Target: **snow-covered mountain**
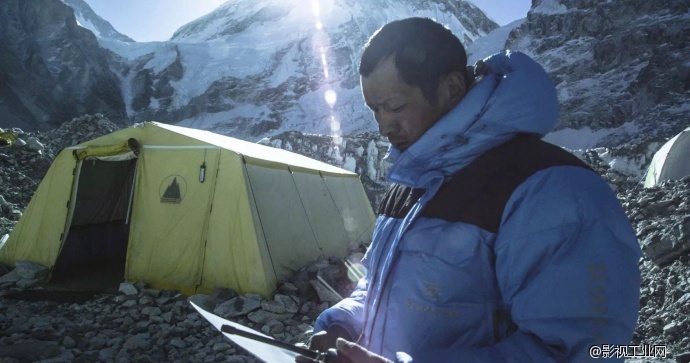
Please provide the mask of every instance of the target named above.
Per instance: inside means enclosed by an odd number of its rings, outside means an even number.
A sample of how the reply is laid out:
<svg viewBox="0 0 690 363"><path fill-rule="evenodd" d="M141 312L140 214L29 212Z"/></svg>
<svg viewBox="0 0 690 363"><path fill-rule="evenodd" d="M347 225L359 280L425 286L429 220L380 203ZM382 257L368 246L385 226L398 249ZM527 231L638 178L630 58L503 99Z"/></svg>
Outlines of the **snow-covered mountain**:
<svg viewBox="0 0 690 363"><path fill-rule="evenodd" d="M94 12L92 8L83 0L61 0L66 4L72 8L78 24L82 27L89 30L98 37L103 38L110 38L125 42L133 42L135 41L125 35L120 33L107 21Z"/></svg>
<svg viewBox="0 0 690 363"><path fill-rule="evenodd" d="M428 2L381 0L364 1L352 0L323 0L315 1L293 0L234 0L226 3L211 13L180 28L169 42L137 43L122 42L108 38L99 38L101 45L118 55L114 68L118 68L128 115L132 121L156 120L209 130L254 141L266 135L290 130L326 134L358 133L373 130L360 90L356 67L362 47L369 36L379 27L391 20L412 16L433 17L445 23L468 44L498 27L475 6L464 1L438 0Z"/></svg>
<svg viewBox="0 0 690 363"><path fill-rule="evenodd" d="M429 16L447 24L467 44L471 62L505 48L525 51L546 67L558 88L561 108L559 129L547 139L572 149L609 147L600 153L615 156L621 150L636 157L633 168L640 168L660 143L687 125L690 57L688 43L690 17L687 2L660 0L652 3L641 0L613 0L598 2L582 0L535 0L527 18L499 28L476 7L467 1L369 0L232 0L213 12L180 28L169 42L136 43L124 38L80 0L49 0L39 3L10 0L0 3L1 75L10 82L0 83L0 126L18 126L30 129L48 127L45 122L58 123L85 112L102 112L116 122L160 121L196 127L251 140L290 131L337 136L376 130L361 97L356 67L363 43L374 30L390 20L410 16ZM29 20L24 14L38 14Z"/></svg>
<svg viewBox="0 0 690 363"><path fill-rule="evenodd" d="M0 84L0 126L17 126L30 130L48 128L82 114L100 112L122 125L149 119L201 128L252 140L287 130L330 134L353 133L373 130L359 90L356 66L364 41L379 27L391 20L412 16L429 16L444 22L468 44L498 27L475 6L465 1L449 0L418 1L370 0L231 0L213 12L180 28L169 42L138 43L119 33L81 0L57 0L29 1L7 0L0 4L0 52L3 67L0 73L8 81Z"/></svg>

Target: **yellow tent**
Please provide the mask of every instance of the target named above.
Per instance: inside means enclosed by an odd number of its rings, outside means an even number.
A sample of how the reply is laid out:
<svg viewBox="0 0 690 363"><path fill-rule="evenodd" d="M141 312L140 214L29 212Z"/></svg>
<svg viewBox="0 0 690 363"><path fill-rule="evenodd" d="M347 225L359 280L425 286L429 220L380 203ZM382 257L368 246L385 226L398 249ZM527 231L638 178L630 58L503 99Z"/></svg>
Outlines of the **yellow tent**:
<svg viewBox="0 0 690 363"><path fill-rule="evenodd" d="M232 288L241 293L253 292L267 295L274 291L278 282L309 262L324 257L343 257L349 244L370 243L375 218L357 174L297 154L199 130L151 122L147 122L62 150L54 161L6 244L0 248L0 262L11 265L20 260L29 260L51 267L53 274L61 270L88 272L94 269L109 268L128 281L145 281L152 287L178 290L186 294L211 291L218 286Z"/></svg>

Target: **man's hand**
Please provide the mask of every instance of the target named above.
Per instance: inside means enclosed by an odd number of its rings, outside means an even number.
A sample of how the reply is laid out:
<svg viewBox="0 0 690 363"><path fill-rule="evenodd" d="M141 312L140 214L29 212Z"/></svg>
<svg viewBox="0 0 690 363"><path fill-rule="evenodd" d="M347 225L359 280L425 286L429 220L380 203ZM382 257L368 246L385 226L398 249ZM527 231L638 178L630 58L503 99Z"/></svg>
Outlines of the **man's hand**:
<svg viewBox="0 0 690 363"><path fill-rule="evenodd" d="M393 363L393 362L383 357L373 353L360 346L359 345L341 338L336 340L336 346L338 353L338 357L341 362L356 363Z"/></svg>
<svg viewBox="0 0 690 363"><path fill-rule="evenodd" d="M315 351L321 352L325 352L329 349L336 348L336 342L338 338L352 339L343 327L335 325L330 327L327 331L322 331L313 335L310 340L308 348ZM312 360L303 356L296 356L296 363L312 363Z"/></svg>

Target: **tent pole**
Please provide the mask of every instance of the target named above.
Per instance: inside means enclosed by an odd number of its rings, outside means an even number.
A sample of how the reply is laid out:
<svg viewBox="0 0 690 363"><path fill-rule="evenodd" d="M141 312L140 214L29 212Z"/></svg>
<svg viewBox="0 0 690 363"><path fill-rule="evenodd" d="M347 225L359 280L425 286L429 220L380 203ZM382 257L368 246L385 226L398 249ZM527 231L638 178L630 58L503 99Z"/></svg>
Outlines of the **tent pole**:
<svg viewBox="0 0 690 363"><path fill-rule="evenodd" d="M136 163L135 161L134 174L132 180L132 184L130 192L130 196L128 206L125 225L129 225L131 216L131 212L133 200L134 192L136 184L137 171L138 167L138 157Z"/></svg>

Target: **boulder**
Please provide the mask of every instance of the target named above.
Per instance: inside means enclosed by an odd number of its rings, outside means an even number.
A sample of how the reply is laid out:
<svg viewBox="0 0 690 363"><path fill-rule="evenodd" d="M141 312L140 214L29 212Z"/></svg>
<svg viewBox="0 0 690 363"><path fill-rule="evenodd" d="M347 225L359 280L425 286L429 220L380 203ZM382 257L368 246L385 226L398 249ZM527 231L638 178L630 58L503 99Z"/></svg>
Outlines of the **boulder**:
<svg viewBox="0 0 690 363"><path fill-rule="evenodd" d="M135 287L135 285L129 282L124 282L120 284L118 291L126 295L130 296L137 295L139 294L139 290Z"/></svg>
<svg viewBox="0 0 690 363"><path fill-rule="evenodd" d="M225 318L234 318L246 315L251 312L260 308L261 306L261 301L253 298L249 298L245 296L239 296L227 301L222 303L217 306L213 311L215 314Z"/></svg>
<svg viewBox="0 0 690 363"><path fill-rule="evenodd" d="M32 280L45 277L48 275L49 269L43 265L30 261L17 261L15 269L16 273L22 278Z"/></svg>

